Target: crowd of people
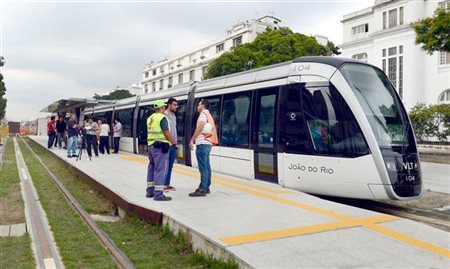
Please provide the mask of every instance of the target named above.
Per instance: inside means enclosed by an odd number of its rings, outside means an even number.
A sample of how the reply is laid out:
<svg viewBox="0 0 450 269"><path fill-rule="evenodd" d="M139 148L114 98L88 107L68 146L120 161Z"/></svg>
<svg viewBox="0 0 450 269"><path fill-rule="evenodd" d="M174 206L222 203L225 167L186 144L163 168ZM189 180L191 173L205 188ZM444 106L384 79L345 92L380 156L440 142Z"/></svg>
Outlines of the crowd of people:
<svg viewBox="0 0 450 269"><path fill-rule="evenodd" d="M147 133L148 157L146 197L158 201L170 201L172 198L163 193L176 190L171 184L172 169L176 158L178 147L177 137L176 114L178 107L178 101L174 98L170 98L166 103L162 100L155 101L153 105L155 112L147 118ZM82 151L85 145L88 155L92 158L92 149L96 157L100 154L110 154L109 140L111 129L106 120L89 117L81 125L76 117L73 113L67 123L60 115L55 123L53 115L48 123L48 149L53 146L61 148L63 141L68 158L77 157L78 144ZM209 111L209 102L205 100L200 100L197 109L199 113L195 131L188 146L192 150L196 144L196 156L200 173L200 185L188 196L193 197L204 197L210 193L211 177L210 154L213 145L218 144L217 132L213 118ZM112 127L114 153L118 153L122 129L120 121L116 118Z"/></svg>
<svg viewBox="0 0 450 269"><path fill-rule="evenodd" d="M92 117L87 117L83 123L79 123L77 116L72 114L67 122L62 115L52 116L51 117L47 124L48 140L47 145L48 149L55 147L63 148L67 150L67 157L69 158L78 157L78 146L81 150L86 149L89 157L92 157L92 151L94 151L95 157L99 157L99 153L104 154L110 154L110 138L111 129L106 119L98 119L96 120ZM112 131L113 133L114 149L113 153L119 153L119 143L122 131L122 126L119 119L115 119L114 122Z"/></svg>

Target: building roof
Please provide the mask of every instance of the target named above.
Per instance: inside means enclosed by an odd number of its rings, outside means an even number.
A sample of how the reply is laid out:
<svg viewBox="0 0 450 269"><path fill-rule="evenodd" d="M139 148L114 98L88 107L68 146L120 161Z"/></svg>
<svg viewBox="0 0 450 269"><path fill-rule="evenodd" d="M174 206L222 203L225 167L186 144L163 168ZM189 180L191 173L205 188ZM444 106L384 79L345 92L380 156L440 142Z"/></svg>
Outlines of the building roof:
<svg viewBox="0 0 450 269"><path fill-rule="evenodd" d="M64 113L71 112L74 110L72 109L80 108L84 108L93 106L104 103L112 103L115 101L107 100L101 100L86 98L71 98L67 99L62 99L54 102L47 106L43 108L40 112L56 113Z"/></svg>

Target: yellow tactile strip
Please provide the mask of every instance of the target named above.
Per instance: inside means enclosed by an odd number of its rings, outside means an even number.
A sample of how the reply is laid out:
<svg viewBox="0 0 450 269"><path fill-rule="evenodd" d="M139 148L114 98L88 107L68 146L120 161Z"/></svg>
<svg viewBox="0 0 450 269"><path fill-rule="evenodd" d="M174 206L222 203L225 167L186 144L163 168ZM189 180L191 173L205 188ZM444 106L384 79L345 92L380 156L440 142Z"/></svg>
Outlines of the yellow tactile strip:
<svg viewBox="0 0 450 269"><path fill-rule="evenodd" d="M340 222L335 222L331 223L292 228L281 230L235 236L223 237L219 239L226 245L232 245L256 242L282 238L328 231L339 229L357 227L364 227L400 241L445 257L450 258L450 250L409 236L378 225L377 223L388 221L393 221L399 218L387 215L365 218L354 218L316 207L270 194L269 193L283 194L280 190L276 190L244 182L237 181L230 178L219 175L213 175L214 184L222 186L247 193L270 200L278 202L291 206L303 209L319 214L341 220ZM182 167L178 166L173 169L176 173L179 173L198 180L198 173ZM121 154L121 158L142 163L147 163L147 159L141 156L129 154ZM265 191L261 192L253 189Z"/></svg>

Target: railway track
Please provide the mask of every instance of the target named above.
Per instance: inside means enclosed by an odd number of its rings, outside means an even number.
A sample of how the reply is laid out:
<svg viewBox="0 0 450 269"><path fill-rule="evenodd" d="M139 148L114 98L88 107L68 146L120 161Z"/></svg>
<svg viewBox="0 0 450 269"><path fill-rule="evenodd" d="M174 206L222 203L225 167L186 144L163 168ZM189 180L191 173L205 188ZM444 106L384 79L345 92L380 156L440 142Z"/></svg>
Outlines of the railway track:
<svg viewBox="0 0 450 269"><path fill-rule="evenodd" d="M127 269L134 269L135 267L127 257L102 230L99 229L96 223L89 214L78 202L63 185L56 175L52 173L42 160L33 150L29 145L25 139L20 138L23 142L47 173L52 179L60 190L66 198L69 203L75 210L92 231L95 235L99 241L108 251L115 262L120 268Z"/></svg>
<svg viewBox="0 0 450 269"><path fill-rule="evenodd" d="M356 207L378 212L396 216L403 218L412 220L417 221L428 224L440 229L450 232L450 214L448 214L427 210L422 209L405 207L396 205L390 203L379 201L365 200L353 199L349 199L334 197L328 197L320 196L321 198L340 203Z"/></svg>

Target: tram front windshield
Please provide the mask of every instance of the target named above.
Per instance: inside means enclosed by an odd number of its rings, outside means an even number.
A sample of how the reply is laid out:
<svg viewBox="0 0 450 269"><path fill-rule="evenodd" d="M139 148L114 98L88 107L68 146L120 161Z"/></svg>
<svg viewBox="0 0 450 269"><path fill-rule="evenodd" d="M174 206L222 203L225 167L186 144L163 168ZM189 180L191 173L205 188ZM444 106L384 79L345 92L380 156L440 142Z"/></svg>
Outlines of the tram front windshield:
<svg viewBox="0 0 450 269"><path fill-rule="evenodd" d="M355 94L359 102L364 110L375 135L380 148L394 151L399 153L416 152L414 140L412 140L412 132L403 108L401 106L400 100L396 94L394 89L386 76L382 71L370 66L361 64L345 64L339 69Z"/></svg>

